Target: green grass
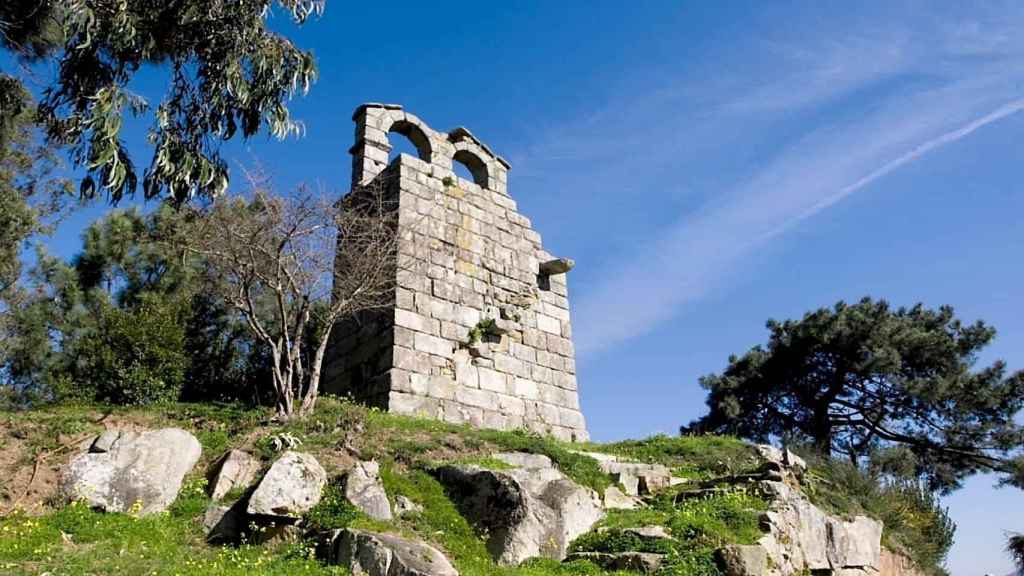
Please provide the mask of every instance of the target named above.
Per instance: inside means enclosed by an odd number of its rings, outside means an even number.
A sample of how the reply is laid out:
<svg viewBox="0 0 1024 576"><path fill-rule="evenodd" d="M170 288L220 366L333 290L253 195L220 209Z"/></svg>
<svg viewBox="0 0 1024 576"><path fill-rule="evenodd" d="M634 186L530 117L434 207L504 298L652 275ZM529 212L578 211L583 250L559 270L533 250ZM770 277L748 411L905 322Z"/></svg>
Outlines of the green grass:
<svg viewBox="0 0 1024 576"><path fill-rule="evenodd" d="M560 442L552 438L530 433L522 430L509 432L490 430L476 430L479 437L505 451L514 451L545 455L550 458L557 468L580 485L592 488L600 494L612 483L608 475L602 472L596 460L591 457L577 453L580 447L576 445Z"/></svg>
<svg viewBox="0 0 1024 576"><path fill-rule="evenodd" d="M702 480L713 477L745 473L755 470L762 462L756 451L751 445L733 437L723 436L694 436L672 437L664 435L659 435L641 440L629 440L615 443L599 445L588 445L589 450L622 456L631 460L665 465L673 469L673 473L680 477Z"/></svg>
<svg viewBox="0 0 1024 576"><path fill-rule="evenodd" d="M671 492L656 498L647 509L613 511L600 524L605 530L595 530L578 538L572 545L572 551L613 553L629 551L636 551L666 554L665 563L659 573L663 576L722 576L714 560L714 551L729 543L753 544L762 534L758 526L759 513L767 508L767 503L756 494L739 489L674 503ZM625 528L637 527L657 524L666 527L672 538L668 540L649 540L624 532Z"/></svg>
<svg viewBox="0 0 1024 576"><path fill-rule="evenodd" d="M14 576L48 573L63 576L110 574L125 576L244 576L338 575L346 573L335 567L325 567L310 558L308 548L298 546L218 548L204 545L195 518L185 514L180 501L171 512L138 518L124 514L106 514L93 511L81 504L72 504L45 517L30 517L18 512L0 519L0 572Z"/></svg>

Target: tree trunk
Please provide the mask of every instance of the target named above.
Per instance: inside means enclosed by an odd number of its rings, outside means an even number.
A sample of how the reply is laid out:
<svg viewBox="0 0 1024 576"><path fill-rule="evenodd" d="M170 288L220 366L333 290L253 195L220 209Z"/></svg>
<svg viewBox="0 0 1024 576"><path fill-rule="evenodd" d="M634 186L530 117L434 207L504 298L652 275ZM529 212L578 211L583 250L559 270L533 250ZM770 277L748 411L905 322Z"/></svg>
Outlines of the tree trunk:
<svg viewBox="0 0 1024 576"><path fill-rule="evenodd" d="M322 365L328 345L333 323L333 321L328 323L327 327L320 341L309 366L309 384L302 405L300 413L304 416L312 413L319 394L319 383L322 371Z"/></svg>

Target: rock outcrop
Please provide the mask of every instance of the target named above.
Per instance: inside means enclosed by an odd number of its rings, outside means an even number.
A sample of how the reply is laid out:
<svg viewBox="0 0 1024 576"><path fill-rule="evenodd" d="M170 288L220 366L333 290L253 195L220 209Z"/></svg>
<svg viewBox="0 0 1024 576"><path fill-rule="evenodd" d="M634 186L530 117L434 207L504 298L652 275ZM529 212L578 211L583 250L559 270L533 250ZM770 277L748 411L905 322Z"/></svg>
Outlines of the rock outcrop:
<svg viewBox="0 0 1024 576"><path fill-rule="evenodd" d="M458 573L445 556L438 550L424 543L389 534L384 534L352 529L340 529L325 534L318 548L319 554L326 562L347 567L353 575L380 576L458 576Z"/></svg>
<svg viewBox="0 0 1024 576"><path fill-rule="evenodd" d="M492 470L472 465L447 465L436 470L436 474L469 521L488 534L487 548L497 562L506 565L514 565L534 556L564 560L570 542L590 529L603 515L600 499L593 490L578 485L554 467L549 459L543 456L514 453L495 455L501 460L513 466L510 470Z"/></svg>
<svg viewBox="0 0 1024 576"><path fill-rule="evenodd" d="M327 483L327 473L315 458L309 454L293 451L286 451L273 464L250 497L247 506L247 513L255 515L276 516L284 518L297 519L320 502L323 490Z"/></svg>
<svg viewBox="0 0 1024 576"><path fill-rule="evenodd" d="M912 560L901 554L883 548L881 552L878 576L926 576L923 572L915 566Z"/></svg>
<svg viewBox="0 0 1024 576"><path fill-rule="evenodd" d="M379 463L371 461L357 462L346 476L344 489L346 499L373 519L387 521L393 518L392 510L386 493L379 476Z"/></svg>
<svg viewBox="0 0 1024 576"><path fill-rule="evenodd" d="M766 550L774 574L786 575L799 573L804 570L834 573L845 570L877 570L880 565L882 523L860 515L849 521L830 516L809 502L801 492L782 482L764 482L763 485L771 501L770 510L764 514L763 523L768 533L757 542Z"/></svg>
<svg viewBox="0 0 1024 576"><path fill-rule="evenodd" d="M131 512L144 515L166 510L177 498L184 476L195 466L201 455L201 445L192 434L176 427L142 432L107 430L92 442L88 452L75 457L63 471L61 482L62 493L67 499L84 501L94 507L111 512Z"/></svg>

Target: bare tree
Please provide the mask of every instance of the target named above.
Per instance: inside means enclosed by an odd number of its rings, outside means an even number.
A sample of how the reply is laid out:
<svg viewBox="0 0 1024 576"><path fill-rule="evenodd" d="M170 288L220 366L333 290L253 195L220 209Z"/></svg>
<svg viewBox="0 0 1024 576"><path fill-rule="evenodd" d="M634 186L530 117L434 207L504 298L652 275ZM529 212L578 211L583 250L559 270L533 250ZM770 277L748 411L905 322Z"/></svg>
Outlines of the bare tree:
<svg viewBox="0 0 1024 576"><path fill-rule="evenodd" d="M392 300L397 269L397 200L389 199L386 185L380 182L353 191L340 202L329 202L324 195L304 187L285 197L272 194L264 181L252 179L253 191L245 197L228 197L217 200L198 219L191 249L207 261L215 280L213 284L222 297L242 315L257 338L269 348L273 361L273 384L277 397L277 415L282 420L311 414L317 400L323 362L333 325L343 318L385 306Z"/></svg>

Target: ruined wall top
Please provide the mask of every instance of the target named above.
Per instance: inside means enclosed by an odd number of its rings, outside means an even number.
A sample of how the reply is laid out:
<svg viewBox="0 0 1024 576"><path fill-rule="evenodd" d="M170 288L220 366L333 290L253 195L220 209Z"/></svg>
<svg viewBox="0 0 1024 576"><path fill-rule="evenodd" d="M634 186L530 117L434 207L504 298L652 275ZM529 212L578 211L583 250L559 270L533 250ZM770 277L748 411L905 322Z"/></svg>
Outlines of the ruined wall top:
<svg viewBox="0 0 1024 576"><path fill-rule="evenodd" d="M409 139L416 148L418 157L436 169L436 176L442 178L446 176L454 177L453 162L458 162L466 166L473 178L474 184L507 195L507 173L510 168L509 163L463 127L454 128L446 133L435 131L415 115L404 111L400 105L392 104L368 103L358 106L352 118L356 124L355 143L350 152L354 156L353 185L367 184L387 167L389 154L392 149L388 134L393 131Z"/></svg>

